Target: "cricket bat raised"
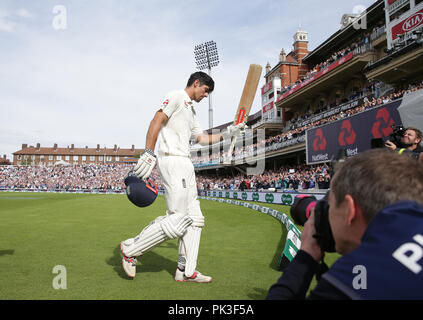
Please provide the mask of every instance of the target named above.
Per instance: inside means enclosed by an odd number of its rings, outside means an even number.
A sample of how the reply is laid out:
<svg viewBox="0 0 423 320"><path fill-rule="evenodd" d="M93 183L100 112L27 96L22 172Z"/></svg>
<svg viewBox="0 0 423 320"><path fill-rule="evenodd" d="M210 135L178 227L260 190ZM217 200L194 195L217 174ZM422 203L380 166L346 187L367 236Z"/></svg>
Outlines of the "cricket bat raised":
<svg viewBox="0 0 423 320"><path fill-rule="evenodd" d="M251 109L258 86L261 75L262 69L261 65L254 64L249 65L249 69L246 80L238 107L233 124L234 126L245 121L246 124L249 113ZM233 137L231 143L230 147L228 151L228 156L231 157L236 141L236 137Z"/></svg>

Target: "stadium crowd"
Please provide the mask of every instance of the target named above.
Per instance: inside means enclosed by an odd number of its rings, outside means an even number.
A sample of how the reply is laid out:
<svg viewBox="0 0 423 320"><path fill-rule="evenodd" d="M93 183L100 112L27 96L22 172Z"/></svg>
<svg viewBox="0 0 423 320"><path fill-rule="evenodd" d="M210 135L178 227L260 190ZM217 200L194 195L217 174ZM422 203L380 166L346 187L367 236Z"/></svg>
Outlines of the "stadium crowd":
<svg viewBox="0 0 423 320"><path fill-rule="evenodd" d="M277 135L240 148L235 148L232 155L236 159L252 156L256 153L272 150L276 150L284 147L284 143L291 142L296 142L296 139L305 135L306 130L315 127L330 123L382 105L398 99L402 98L405 93L413 92L418 90L423 89L423 83L410 85L405 89L399 89L385 95L376 97L372 95L365 95L368 91L373 90L370 86L363 88L362 92L356 92L349 97L352 99L357 99L357 97L364 97L362 104L344 111L340 110L335 113L330 111L335 109L337 105L332 108L328 106L319 120L312 121L313 117L323 110L313 113L304 113L292 120L288 130L284 131ZM207 153L197 157L192 158L194 164L223 163L228 157L226 150L215 153L207 154ZM305 124L301 125L306 119L311 119ZM327 112L328 116L323 116Z"/></svg>
<svg viewBox="0 0 423 320"><path fill-rule="evenodd" d="M0 167L0 188L5 189L26 188L40 190L51 190L55 189L68 190L105 190L118 191L124 189L123 179L127 174L131 170L132 166L126 164L118 165L101 165L88 164L84 165L65 166L59 165L46 167L44 166L8 166Z"/></svg>
<svg viewBox="0 0 423 320"><path fill-rule="evenodd" d="M370 33L366 33L360 36L353 42L348 46L338 51L333 53L329 58L316 65L310 69L304 77L302 77L291 85L283 87L282 93L286 92L294 88L312 77L317 73L327 68L332 64L347 55L351 52L353 52L358 49L367 46L369 43L370 37ZM367 50L365 49L361 49L361 53Z"/></svg>
<svg viewBox="0 0 423 320"><path fill-rule="evenodd" d="M273 189L277 190L292 189L329 189L330 177L329 167L324 164L311 166L304 165L290 166L283 166L276 170L265 170L263 174L253 175L240 174L234 177L225 176L207 175L201 174L197 175L197 181L198 189L203 190L251 190L255 191Z"/></svg>
<svg viewBox="0 0 423 320"><path fill-rule="evenodd" d="M344 103L352 101L358 98L364 97L362 104L356 107L332 115L326 118L321 119L301 128L301 132L307 129L311 126L312 127L318 126L345 118L364 111L390 102L402 98L404 94L422 89L423 89L423 83L410 85L405 89L399 89L382 96L375 96L367 93L376 92L376 88L381 84L377 83L373 83L365 87L359 92L355 92L351 94L348 100L340 101L340 103ZM297 124L320 113L329 111L334 108L338 107L338 103L333 105L328 105L314 112L306 112L291 120L292 125L291 128L297 128Z"/></svg>
<svg viewBox="0 0 423 320"><path fill-rule="evenodd" d="M0 166L0 190L9 189L58 190L103 190L119 192L125 190L124 179L134 166L130 164L100 164L87 164L70 166L59 165L46 167L42 166ZM240 174L234 177L226 176L216 176L197 174L197 186L199 190L231 189L242 190L250 189L255 190L274 188L279 189L304 189L315 188L326 189L330 180L327 165L313 166L300 165L291 167L282 167L277 170L267 170L262 174L248 176ZM150 178L157 184L158 188L163 188L157 169L154 169Z"/></svg>

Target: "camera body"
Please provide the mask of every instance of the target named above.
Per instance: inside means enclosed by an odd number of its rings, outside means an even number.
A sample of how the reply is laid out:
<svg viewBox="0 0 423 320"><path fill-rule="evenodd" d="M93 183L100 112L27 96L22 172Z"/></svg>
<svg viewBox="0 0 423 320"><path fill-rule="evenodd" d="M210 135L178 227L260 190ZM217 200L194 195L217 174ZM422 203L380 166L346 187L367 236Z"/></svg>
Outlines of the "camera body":
<svg viewBox="0 0 423 320"><path fill-rule="evenodd" d="M404 146L401 140L402 140L406 131L404 127L401 125L392 125L393 133L389 135L389 140L395 144L395 145L399 148L405 147Z"/></svg>
<svg viewBox="0 0 423 320"><path fill-rule="evenodd" d="M314 196L306 195L300 195L296 196L290 210L291 216L296 224L303 226L308 219L311 213L311 210L314 209L316 235L314 235L322 251L329 252L335 252L335 243L329 221L329 216L328 191L324 197L320 200L317 200Z"/></svg>
<svg viewBox="0 0 423 320"><path fill-rule="evenodd" d="M398 148L403 148L405 147L402 141L402 139L406 131L402 125L391 125L391 127L393 131L389 136L387 139L377 138L371 139L371 148L385 148L385 142L389 140L390 141L395 144Z"/></svg>

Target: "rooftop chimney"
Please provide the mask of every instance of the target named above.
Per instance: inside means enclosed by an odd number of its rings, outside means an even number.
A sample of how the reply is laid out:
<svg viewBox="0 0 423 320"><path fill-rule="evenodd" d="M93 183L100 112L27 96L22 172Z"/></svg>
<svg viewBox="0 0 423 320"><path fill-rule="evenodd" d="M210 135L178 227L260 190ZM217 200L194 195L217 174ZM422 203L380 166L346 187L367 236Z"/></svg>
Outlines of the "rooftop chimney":
<svg viewBox="0 0 423 320"><path fill-rule="evenodd" d="M266 74L270 72L271 71L271 67L269 61L266 66Z"/></svg>
<svg viewBox="0 0 423 320"><path fill-rule="evenodd" d="M132 152L135 151L135 146L133 144L131 150Z"/></svg>
<svg viewBox="0 0 423 320"><path fill-rule="evenodd" d="M29 146L27 144L22 144L22 149L25 149Z"/></svg>
<svg viewBox="0 0 423 320"><path fill-rule="evenodd" d="M40 143L37 143L36 148L37 151L40 151Z"/></svg>
<svg viewBox="0 0 423 320"><path fill-rule="evenodd" d="M114 151L117 152L117 145L115 143L114 147Z"/></svg>
<svg viewBox="0 0 423 320"><path fill-rule="evenodd" d="M97 152L100 151L100 144L97 144L97 149L96 150Z"/></svg>
<svg viewBox="0 0 423 320"><path fill-rule="evenodd" d="M281 62L285 62L286 60L286 54L284 49L282 48L281 52L280 53L280 60Z"/></svg>
<svg viewBox="0 0 423 320"><path fill-rule="evenodd" d="M54 144L54 150L57 151L57 144Z"/></svg>

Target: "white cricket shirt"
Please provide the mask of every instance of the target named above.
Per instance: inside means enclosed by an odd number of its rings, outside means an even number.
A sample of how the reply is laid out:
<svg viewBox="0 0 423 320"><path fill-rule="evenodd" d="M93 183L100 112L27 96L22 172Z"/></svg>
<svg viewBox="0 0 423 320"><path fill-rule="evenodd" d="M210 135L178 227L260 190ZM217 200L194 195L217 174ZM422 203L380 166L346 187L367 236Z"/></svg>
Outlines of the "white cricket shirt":
<svg viewBox="0 0 423 320"><path fill-rule="evenodd" d="M191 136L195 137L203 133L199 123L193 106L193 102L188 95L185 90L176 90L167 94L160 108L169 118L166 124L163 125L159 133L158 140L158 153L160 156L167 155L190 157L190 147L189 143Z"/></svg>

